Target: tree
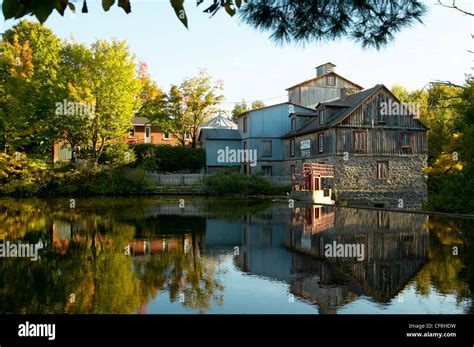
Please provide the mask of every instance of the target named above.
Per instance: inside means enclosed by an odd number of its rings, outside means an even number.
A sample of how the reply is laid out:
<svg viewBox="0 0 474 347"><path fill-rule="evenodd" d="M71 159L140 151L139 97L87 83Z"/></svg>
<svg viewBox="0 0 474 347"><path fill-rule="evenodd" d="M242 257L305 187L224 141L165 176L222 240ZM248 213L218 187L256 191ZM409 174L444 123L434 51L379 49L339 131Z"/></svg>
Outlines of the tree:
<svg viewBox="0 0 474 347"><path fill-rule="evenodd" d="M192 148L196 147L198 132L199 127L213 115L218 111L216 107L224 98L219 92L223 89L222 81L217 81L213 83L209 74L204 70L200 70L197 76L186 79L178 86L173 85L168 93L164 102L158 104L155 110L154 117L163 129L172 133L184 146L186 138L186 133L189 133L192 143Z"/></svg>
<svg viewBox="0 0 474 347"><path fill-rule="evenodd" d="M240 103L236 103L232 111L232 121L236 123L240 115L241 115L249 111L247 104L247 102L243 99ZM265 107L265 105L263 101L258 100L251 102L251 110L254 110Z"/></svg>
<svg viewBox="0 0 474 347"><path fill-rule="evenodd" d="M470 76L464 86L457 89L457 95L437 99L444 104L441 109L447 109L451 115L449 121L448 138L443 145L440 153L425 171L428 175L429 200L426 207L431 210L438 211L466 213L472 213L474 209L474 204L472 197L474 190L474 107L472 103L474 96L474 80Z"/></svg>
<svg viewBox="0 0 474 347"><path fill-rule="evenodd" d="M1 106L2 136L10 147L14 150L27 150L31 153L45 156L49 155L57 132L54 120L50 118L54 111L54 105L59 93L58 72L60 59L59 54L61 45L60 41L51 30L39 24L25 21L19 23L4 33L0 45L1 54L0 61L1 68L0 87L2 94Z"/></svg>
<svg viewBox="0 0 474 347"><path fill-rule="evenodd" d="M106 146L115 140L121 140L130 127L132 116L137 107L140 89L140 83L136 77L135 71L136 67L134 60L124 42L98 40L89 48L76 43L67 44L64 53L65 69L70 71L69 75L65 73L67 93L70 99L93 103L93 112L85 114L80 114L68 112L64 117L68 125L65 129L65 137L71 144L79 142L85 156L91 159L96 167L100 156Z"/></svg>
<svg viewBox="0 0 474 347"><path fill-rule="evenodd" d="M271 38L280 43L287 42L299 42L303 43L324 40L334 40L344 36L361 43L363 47L374 47L379 49L394 38L394 34L418 21L426 14L426 6L419 0L394 0L390 1L370 0L309 0L305 1L281 0L260 1L256 0L213 0L208 2L203 12L212 16L223 9L232 17L238 12L245 23L257 29L271 32ZM54 10L63 15L67 7L75 11L73 0L37 1L20 0L4 0L2 8L5 19L18 18L32 14L36 16L40 22L44 22ZM178 18L188 29L188 21L184 5L184 0L169 0ZM132 11L131 0L118 0L118 4L127 14ZM102 0L103 10L108 11L116 0ZM83 1L82 13L88 13L87 2ZM197 6L203 4L205 0L199 0Z"/></svg>
<svg viewBox="0 0 474 347"><path fill-rule="evenodd" d="M166 95L162 89L160 89L152 79L148 71L148 66L145 62L140 62L137 68L137 77L141 87L138 101L139 101L137 116L149 118L150 123L159 126L163 124L166 120L166 116L163 111L165 106L166 99Z"/></svg>
<svg viewBox="0 0 474 347"><path fill-rule="evenodd" d="M232 121L236 123L237 123L239 116L249 111L248 110L247 104L245 100L243 100L239 103L237 103L235 104L233 109L232 110Z"/></svg>
<svg viewBox="0 0 474 347"><path fill-rule="evenodd" d="M446 5L442 0L438 0L438 4L439 4L444 7L457 10L458 11L466 15L474 16L474 12L469 12L461 8L456 4L456 0L452 0L451 5Z"/></svg>
<svg viewBox="0 0 474 347"><path fill-rule="evenodd" d="M170 89L164 106L162 115L163 115L161 123L163 128L171 133L177 138L181 145L185 146L185 134L191 130L191 118L187 109L185 100L186 98L183 91L177 86L173 85ZM156 114L160 116L160 113Z"/></svg>
<svg viewBox="0 0 474 347"><path fill-rule="evenodd" d="M265 105L263 101L259 100L252 102L251 107L252 111L253 110L259 109L265 107Z"/></svg>

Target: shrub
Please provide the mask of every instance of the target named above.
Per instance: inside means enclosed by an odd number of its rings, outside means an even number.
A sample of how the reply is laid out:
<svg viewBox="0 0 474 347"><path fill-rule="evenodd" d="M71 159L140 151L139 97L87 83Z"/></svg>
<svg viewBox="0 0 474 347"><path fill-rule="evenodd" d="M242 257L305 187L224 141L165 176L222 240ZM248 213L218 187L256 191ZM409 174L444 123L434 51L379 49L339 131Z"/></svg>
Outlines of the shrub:
<svg viewBox="0 0 474 347"><path fill-rule="evenodd" d="M0 190L0 194L32 195L38 191L38 187L43 178L45 170L47 169L47 164L40 160L29 159L23 152L17 159L16 155L12 155L1 153L0 156L0 181L1 185Z"/></svg>
<svg viewBox="0 0 474 347"><path fill-rule="evenodd" d="M118 167L128 165L133 163L136 158L134 150L128 144L124 142L118 142L107 147L103 152L99 160L100 163L105 164L111 167Z"/></svg>
<svg viewBox="0 0 474 347"><path fill-rule="evenodd" d="M203 181L207 193L213 195L265 195L277 193L280 189L268 181L261 175L248 176L232 170L222 170L213 175L205 178Z"/></svg>
<svg viewBox="0 0 474 347"><path fill-rule="evenodd" d="M67 172L61 172L53 174L48 177L47 183L43 185L40 193L44 195L112 195L135 194L142 194L147 193L154 188L154 185L147 181L143 170L138 169L120 168L112 169L97 171L82 171L74 170Z"/></svg>
<svg viewBox="0 0 474 347"><path fill-rule="evenodd" d="M135 165L144 169L144 170L158 172L196 172L205 166L205 153L203 149L199 149L179 146L144 144L134 145L136 157Z"/></svg>

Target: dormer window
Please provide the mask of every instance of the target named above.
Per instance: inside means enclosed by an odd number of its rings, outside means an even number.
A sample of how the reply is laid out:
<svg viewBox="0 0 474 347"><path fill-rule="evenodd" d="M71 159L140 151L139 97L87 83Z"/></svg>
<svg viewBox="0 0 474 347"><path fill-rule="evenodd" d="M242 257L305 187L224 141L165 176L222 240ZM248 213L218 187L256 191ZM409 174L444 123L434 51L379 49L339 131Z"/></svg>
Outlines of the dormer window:
<svg viewBox="0 0 474 347"><path fill-rule="evenodd" d="M292 118L291 121L291 131L294 132L296 131L296 118Z"/></svg>
<svg viewBox="0 0 474 347"><path fill-rule="evenodd" d="M322 125L324 124L325 120L325 111L323 110L322 109L319 113L319 124Z"/></svg>
<svg viewBox="0 0 474 347"><path fill-rule="evenodd" d="M326 76L326 85L331 86L335 86L336 84L335 80L335 76L333 75L328 75L330 76Z"/></svg>

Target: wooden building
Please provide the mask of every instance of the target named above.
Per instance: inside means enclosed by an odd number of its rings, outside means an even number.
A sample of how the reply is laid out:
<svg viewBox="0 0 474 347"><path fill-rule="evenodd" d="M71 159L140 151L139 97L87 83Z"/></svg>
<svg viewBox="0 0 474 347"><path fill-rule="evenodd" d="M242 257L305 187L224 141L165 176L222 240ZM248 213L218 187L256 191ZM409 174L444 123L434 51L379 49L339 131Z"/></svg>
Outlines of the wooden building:
<svg viewBox="0 0 474 347"><path fill-rule="evenodd" d="M361 91L364 88L355 83L336 73L335 70L336 65L329 62L316 67L316 77L310 79L299 83L286 89L288 93L289 102L302 106L314 109L318 103L325 101L332 100L340 98L349 93Z"/></svg>
<svg viewBox="0 0 474 347"><path fill-rule="evenodd" d="M314 116L310 117L296 113L290 115L292 128L285 136L284 156L288 175L301 171L302 164L306 162L320 162L334 165L336 173L333 184L338 200L349 200L358 204L400 208L419 208L427 195L426 182L422 172L427 160L427 127L381 83L373 87L332 101L319 103L316 107Z"/></svg>

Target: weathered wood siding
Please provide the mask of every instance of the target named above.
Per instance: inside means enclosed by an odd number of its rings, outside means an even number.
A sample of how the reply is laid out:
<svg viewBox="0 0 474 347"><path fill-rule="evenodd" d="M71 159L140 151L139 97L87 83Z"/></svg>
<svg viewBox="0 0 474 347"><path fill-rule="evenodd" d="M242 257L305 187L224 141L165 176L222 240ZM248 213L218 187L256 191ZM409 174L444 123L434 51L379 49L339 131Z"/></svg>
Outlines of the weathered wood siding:
<svg viewBox="0 0 474 347"><path fill-rule="evenodd" d="M328 74L317 79L311 80L304 84L295 87L288 90L289 101L296 104L307 107L314 108L318 103L331 100L337 99L341 97L341 88L354 88L360 91L360 88L354 84L347 81L334 74ZM326 75L331 75L335 77L335 86L330 86L326 84Z"/></svg>
<svg viewBox="0 0 474 347"><path fill-rule="evenodd" d="M420 121L409 115L386 115L383 123L379 122L378 115L381 102L394 102L393 97L383 89L369 98L338 125L328 129L324 129L324 124L321 126L322 130L295 137L295 158L301 157L300 142L309 139L311 143L311 157L334 155L342 155L346 152L351 154L364 155L411 155L426 154L428 145L426 132L424 127ZM362 152L354 151L354 131L364 131L366 140L366 150ZM402 148L402 133L410 133L412 147L408 150ZM319 152L318 139L319 134L324 134L324 149L322 153ZM290 154L290 139L286 139L285 144L285 158L291 159ZM315 119L316 123L320 119Z"/></svg>

